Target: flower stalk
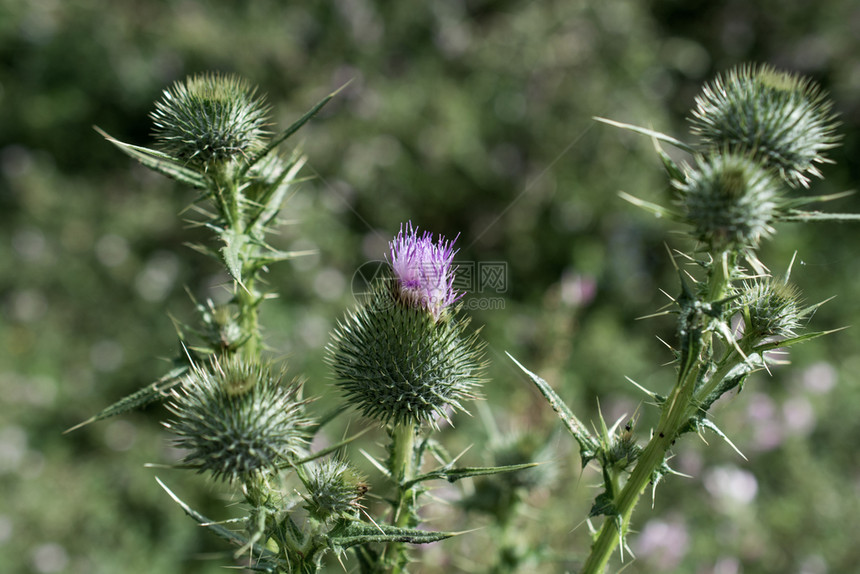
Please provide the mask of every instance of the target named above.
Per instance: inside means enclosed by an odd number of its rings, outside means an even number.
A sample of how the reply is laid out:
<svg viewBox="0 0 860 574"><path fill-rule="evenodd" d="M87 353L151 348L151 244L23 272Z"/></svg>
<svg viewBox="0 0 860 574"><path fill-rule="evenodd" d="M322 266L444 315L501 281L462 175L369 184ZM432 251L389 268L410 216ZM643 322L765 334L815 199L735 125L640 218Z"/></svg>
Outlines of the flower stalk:
<svg viewBox="0 0 860 574"><path fill-rule="evenodd" d="M601 465L604 490L596 499L590 516L606 516L579 574L604 574L614 551L620 546L622 558L636 505L650 483L654 489L665 475L673 472L668 465L672 445L682 434L710 429L734 446L708 417L708 410L721 395L742 386L748 375L767 366L766 350L787 347L824 333L797 334L797 330L819 305L801 308L794 287L772 280L756 254L761 242L774 237L778 221L845 220L858 217L840 214L799 217L799 207L825 197L790 197L789 190L809 185L809 176L822 177L816 165L831 162L824 154L838 142L830 104L811 83L766 67L745 66L728 73L703 90L692 113L693 133L701 138L698 147L657 132L606 120L600 121L652 137L676 195L676 207L665 207L625 195L626 200L653 213L685 224L699 248L686 257L707 271L701 281L679 270L681 293L673 302L677 316L675 381L667 397L645 390L662 413L642 450L629 449L623 458L613 455L628 436L613 429L595 441L544 381L524 368L579 443L583 464L593 459ZM661 149L658 142L668 143L694 155L692 163L681 167ZM739 316L742 328L734 327Z"/></svg>

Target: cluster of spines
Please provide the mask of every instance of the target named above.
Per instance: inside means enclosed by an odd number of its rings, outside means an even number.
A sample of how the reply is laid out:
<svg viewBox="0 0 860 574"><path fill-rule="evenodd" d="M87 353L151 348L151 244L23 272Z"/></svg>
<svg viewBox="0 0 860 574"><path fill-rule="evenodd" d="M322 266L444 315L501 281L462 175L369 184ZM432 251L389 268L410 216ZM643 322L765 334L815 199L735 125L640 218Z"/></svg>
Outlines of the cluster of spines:
<svg viewBox="0 0 860 574"><path fill-rule="evenodd" d="M376 281L367 302L349 313L345 320L338 325L329 346L327 360L332 365L337 383L349 403L354 404L365 415L385 423L402 424L435 424L439 418L447 419L451 410L465 411L462 401L476 397L477 388L483 380L482 344L478 343L476 335L465 333L469 321L448 316L438 321L423 308L405 304L400 300L396 283L390 280Z"/></svg>
<svg viewBox="0 0 860 574"><path fill-rule="evenodd" d="M816 86L806 79L765 66L746 65L730 71L725 77L719 76L698 95L691 119L693 133L699 136L706 151L713 152L728 150L748 155L778 172L790 185L808 187L810 176L822 177L816 164L829 161L824 153L839 143L835 131L837 123L831 111L831 103Z"/></svg>
<svg viewBox="0 0 860 574"><path fill-rule="evenodd" d="M172 391L167 407L172 417L165 425L176 437L175 444L188 452L182 462L189 467L230 482L247 481L259 476L273 473L301 457L306 449L304 402L299 398L300 384L284 383L282 377L273 375L267 367L229 356L220 361L214 360L208 366L194 366L178 388Z"/></svg>
<svg viewBox="0 0 860 574"><path fill-rule="evenodd" d="M161 149L166 153L179 160L203 167L237 158L243 158L262 147L267 132L269 108L262 97L242 78L230 75L202 74L176 83L164 92L151 115L154 126L154 135Z"/></svg>

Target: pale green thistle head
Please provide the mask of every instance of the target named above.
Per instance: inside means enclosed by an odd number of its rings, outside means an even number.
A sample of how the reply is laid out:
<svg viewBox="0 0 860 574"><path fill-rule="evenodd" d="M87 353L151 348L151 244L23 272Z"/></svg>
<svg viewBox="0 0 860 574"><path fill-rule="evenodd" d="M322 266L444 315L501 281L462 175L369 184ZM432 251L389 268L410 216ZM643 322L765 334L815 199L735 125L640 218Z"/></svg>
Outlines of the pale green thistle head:
<svg viewBox="0 0 860 574"><path fill-rule="evenodd" d="M246 81L236 76L209 73L190 77L166 89L151 116L154 126L154 134L159 146L163 151L177 159L205 169L211 165L247 157L263 146L268 120L269 108L264 101Z"/></svg>
<svg viewBox="0 0 860 574"><path fill-rule="evenodd" d="M797 333L812 308L803 308L799 289L791 283L767 277L747 284L742 287L741 294L736 304L744 322L744 337L755 343L774 338L781 339L796 337Z"/></svg>
<svg viewBox="0 0 860 574"><path fill-rule="evenodd" d="M780 189L779 181L756 162L746 156L729 153L696 158L695 166L688 168L684 181L674 181L683 211L683 219L693 227L692 235L713 251L755 249L761 240L774 232L772 225L775 219Z"/></svg>
<svg viewBox="0 0 860 574"><path fill-rule="evenodd" d="M359 473L348 463L332 458L320 462L311 464L301 470L300 475L308 493L305 497L306 503L304 507L315 518L322 521L344 517L354 517L362 507L361 500L369 488L365 477Z"/></svg>
<svg viewBox="0 0 860 574"><path fill-rule="evenodd" d="M178 388L172 391L166 407L172 416L164 425L176 436L175 445L188 451L182 463L201 472L209 472L215 479L246 482L259 476L274 473L303 455L306 449L305 426L309 423L304 413L304 402L299 399L300 384L284 383L281 376L274 376L267 367L231 356L218 360L213 359L209 367L194 366Z"/></svg>
<svg viewBox="0 0 860 574"><path fill-rule="evenodd" d="M822 177L817 165L828 161L825 152L837 145L839 137L834 132L838 124L831 110L832 105L816 85L807 80L789 73L780 72L769 66L755 66L747 65L735 69L707 84L696 98L696 106L691 116L692 131L701 138L704 154L726 150L752 156L780 174L790 185L808 187L810 176Z"/></svg>

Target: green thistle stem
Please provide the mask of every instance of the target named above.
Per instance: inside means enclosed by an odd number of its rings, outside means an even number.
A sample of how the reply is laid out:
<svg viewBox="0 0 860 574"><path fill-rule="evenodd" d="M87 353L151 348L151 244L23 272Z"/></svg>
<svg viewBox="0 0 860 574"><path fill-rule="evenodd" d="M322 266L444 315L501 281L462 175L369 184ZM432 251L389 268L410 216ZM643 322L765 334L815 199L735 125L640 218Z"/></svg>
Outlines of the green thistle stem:
<svg viewBox="0 0 860 574"><path fill-rule="evenodd" d="M696 413L699 404L695 396L695 388L705 362L703 358L712 344L712 337L709 330L701 333L688 335L687 344L682 344L683 354L679 359L680 368L677 381L663 407L661 418L651 439L643 450L637 463L625 484L614 498L613 504L616 515L605 520L580 574L603 574L614 550L629 531L632 514L642 494L653 479L665 460L666 454L681 430ZM728 294L737 254L725 251L714 255L708 278L706 303L714 303L723 299ZM737 352L731 351L705 388L713 390L738 362ZM699 397L708 396L699 392Z"/></svg>
<svg viewBox="0 0 860 574"><path fill-rule="evenodd" d="M688 407L699 369L693 368L678 382L669 401L655 433L640 455L639 461L622 489L614 500L614 506L619 520L606 519L592 547L591 552L584 565L581 574L603 574L612 553L622 538L629 530L631 516L642 494L665 459L666 453L680 430L689 419Z"/></svg>
<svg viewBox="0 0 860 574"><path fill-rule="evenodd" d="M255 290L255 282L253 278L247 278L243 287L238 285L236 297L239 313L239 323L242 331L248 338L241 350L244 356L252 360L259 360L261 356L261 344L262 338L260 329L258 308L261 299Z"/></svg>
<svg viewBox="0 0 860 574"><path fill-rule="evenodd" d="M392 477L397 485L396 503L395 507L394 524L399 527L405 527L414 526L414 487L404 488L404 485L411 481L416 474L415 461L415 428L413 424L399 424L394 426L391 432L392 441L391 468ZM391 572L395 574L406 572L406 565L408 561L405 544L399 542L390 544L386 553L393 562Z"/></svg>

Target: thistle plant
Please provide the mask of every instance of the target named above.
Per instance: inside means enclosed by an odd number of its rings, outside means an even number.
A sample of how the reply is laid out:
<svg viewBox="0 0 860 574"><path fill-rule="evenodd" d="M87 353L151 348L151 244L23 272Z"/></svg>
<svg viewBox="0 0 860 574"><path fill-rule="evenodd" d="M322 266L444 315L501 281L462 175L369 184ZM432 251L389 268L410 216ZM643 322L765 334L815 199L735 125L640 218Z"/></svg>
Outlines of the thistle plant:
<svg viewBox="0 0 860 574"><path fill-rule="evenodd" d="M579 445L582 465L597 464L604 484L590 511L589 520L604 520L595 532L590 553L583 563L580 574L603 574L614 551L619 548L622 559L630 554L625 542L635 527L632 517L640 497L650 487L652 491L674 470L670 467L671 446L686 433L712 431L733 445L708 415L716 400L730 391L742 389L751 374L766 370L774 360L773 352L825 334L801 331L821 303L804 305L798 289L789 282L791 266L782 278L772 277L757 255L761 243L773 237L780 222L857 220L855 215L821 213L805 209L809 204L834 198L796 194L796 190L809 187L809 176L822 177L817 166L830 161L824 154L838 142L830 103L811 82L766 66L743 66L715 79L703 89L691 114L692 133L699 138L693 145L651 130L597 117L599 121L651 137L674 192L673 203L667 207L623 194L624 199L660 217L682 223L696 246L689 254L677 250L673 258L680 283L666 313L676 314L674 384L665 395L634 384L660 412L659 422L641 438L632 418L622 426L624 418L611 425L600 419L594 432L581 422L546 381L517 363L538 387ZM678 165L660 146L665 143L691 155L688 163Z"/></svg>
<svg viewBox="0 0 860 574"><path fill-rule="evenodd" d="M465 410L462 401L475 398L475 390L482 380L482 345L475 334L467 334L468 319L460 319L452 307L461 296L453 288L453 242L440 237L434 244L430 232L419 235L409 222L389 245L392 274L376 280L366 301L339 324L333 335L328 358L339 386L346 398L367 416L386 426L391 441L387 461L378 463L395 484L396 492L392 502L392 520L398 527L415 527L419 524L418 499L422 492L419 474L422 456L432 445L423 431L437 427L438 419L450 420L451 412ZM397 545L371 557L397 573L406 567L408 557L402 545Z"/></svg>
<svg viewBox="0 0 860 574"><path fill-rule="evenodd" d="M362 572L405 572L411 559L405 545L441 541L454 534L418 528L426 481L462 479L530 468L530 462L488 467L459 467L430 433L477 397L483 378L483 345L456 306L461 294L454 291L453 241L421 234L408 223L390 243L390 273L375 284L370 295L337 326L326 354L344 403L329 413L316 414L300 379L270 359L259 317L265 302L278 294L264 290L264 274L274 264L303 254L278 250L268 239L278 231L279 214L298 183L305 158L299 151L282 156L276 149L321 110L335 94L326 97L284 131L272 133L265 99L241 77L205 73L177 83L164 92L152 115L155 149L125 143L103 134L111 143L143 165L197 191L193 223L211 232L212 242L190 245L194 250L219 262L231 279L226 303L191 298L199 317L196 324L175 323L182 351L164 377L101 411L82 425L114 416L153 402L165 401L168 417L164 424L184 456L176 467L201 473L233 490L246 515L219 522L198 513L158 479L162 487L193 519L236 547L235 558L252 570L275 573L317 573L327 553L342 561L354 556ZM361 432L316 451L310 446L326 424L347 413L350 406L389 434L388 457L373 461L391 486L390 511L374 520L363 501L372 484L349 460L348 446ZM430 453L437 462L434 468L424 468Z"/></svg>

